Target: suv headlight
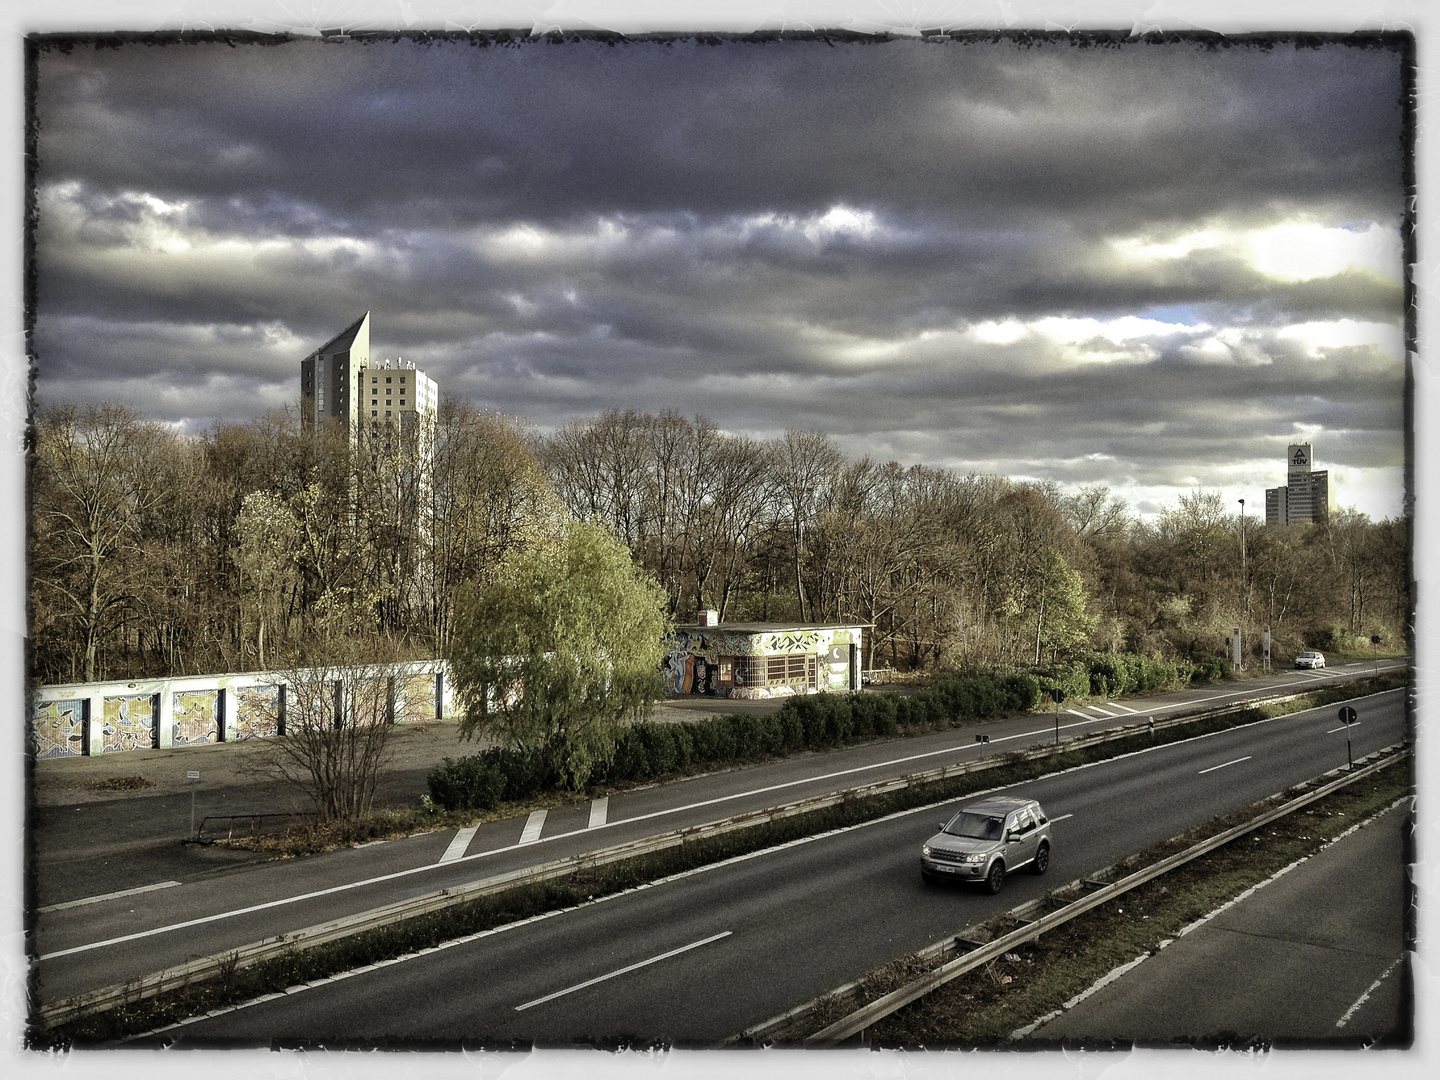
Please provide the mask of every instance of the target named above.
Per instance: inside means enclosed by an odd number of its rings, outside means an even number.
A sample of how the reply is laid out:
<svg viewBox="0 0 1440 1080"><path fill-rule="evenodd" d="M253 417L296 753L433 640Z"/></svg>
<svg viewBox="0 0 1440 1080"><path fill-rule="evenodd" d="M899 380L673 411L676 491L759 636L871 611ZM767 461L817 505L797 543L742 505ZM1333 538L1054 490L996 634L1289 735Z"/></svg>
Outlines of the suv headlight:
<svg viewBox="0 0 1440 1080"><path fill-rule="evenodd" d="M929 857L932 853L932 848L927 844L922 846L922 856Z"/></svg>
<svg viewBox="0 0 1440 1080"><path fill-rule="evenodd" d="M964 856L963 861L967 863L979 863L984 861L987 856L982 853L972 853Z"/></svg>

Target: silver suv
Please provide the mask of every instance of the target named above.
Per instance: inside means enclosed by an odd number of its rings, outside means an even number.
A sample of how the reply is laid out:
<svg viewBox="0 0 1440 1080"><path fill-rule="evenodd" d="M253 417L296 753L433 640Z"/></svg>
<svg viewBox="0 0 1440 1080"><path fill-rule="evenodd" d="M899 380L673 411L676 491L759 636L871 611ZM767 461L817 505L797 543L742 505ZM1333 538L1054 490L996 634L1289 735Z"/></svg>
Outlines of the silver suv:
<svg viewBox="0 0 1440 1080"><path fill-rule="evenodd" d="M1051 838L1049 821L1039 803L1034 800L1014 797L993 796L963 808L923 845L921 852L921 875L927 882L945 879L982 883L991 894L1000 892L1006 875L1028 865L1035 874L1044 874L1049 867Z"/></svg>

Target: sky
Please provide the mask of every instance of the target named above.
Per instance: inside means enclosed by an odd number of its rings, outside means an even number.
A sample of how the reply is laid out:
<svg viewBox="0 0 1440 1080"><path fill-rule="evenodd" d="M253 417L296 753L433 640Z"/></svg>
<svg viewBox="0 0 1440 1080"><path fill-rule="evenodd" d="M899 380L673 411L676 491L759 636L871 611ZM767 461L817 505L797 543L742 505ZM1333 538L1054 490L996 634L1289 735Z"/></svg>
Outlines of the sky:
<svg viewBox="0 0 1440 1080"><path fill-rule="evenodd" d="M542 432L612 407L706 415L726 430L771 439L789 428L822 429L848 454L1077 486L1103 484L1147 516L1200 486L1263 515L1264 488L1283 484L1286 445L1310 440L1337 502L1379 518L1403 512L1405 52L1390 48L1121 43L1112 46L906 40L879 43L769 42L475 45L465 41L82 47L37 58L36 402L116 400L193 433L296 401L301 358L369 309L373 356L415 362L448 394L531 422Z"/></svg>
<svg viewBox="0 0 1440 1080"><path fill-rule="evenodd" d="M566 46L499 53L408 49L412 70L375 52L308 51L303 62L194 60L186 49L69 57L40 79L42 213L33 371L40 400L113 398L191 430L294 400L300 359L368 307L375 315L375 353L419 361L449 392L548 425L618 406L705 413L733 430L768 436L788 426L822 425L851 453L1111 487L1145 513L1199 484L1248 501L1279 482L1285 443L1308 435L1341 503L1381 517L1402 507L1401 165L1396 56L1166 49L953 49L911 64L856 50L728 50L690 71L655 50L572 51ZM622 31L840 26L863 30L1070 28L1183 31L1413 29L1421 41L1418 165L1422 198L1435 171L1427 132L1437 20L1416 0L885 0L218 0L23 0L0 8L1 124L9 154L0 229L12 254L0 270L0 444L0 571L0 685L25 686L23 435L29 406L23 312L22 43L27 32L230 27L316 36L320 28L598 27ZM23 829L0 831L0 983L9 1076L53 1071L55 1061L19 1051L27 964L19 931ZM1137 1051L1101 1063L1108 1076L1221 1075L1255 1064L1278 1076L1354 1076L1354 1054L1266 1055L1259 1059ZM1439 386L1424 350L1415 357L1416 578L1434 600L1433 411ZM487 1066L517 1077L726 1074L715 1054L599 1063L554 1052ZM1433 1073L1436 983L1423 933L1415 966L1418 1048L1382 1063L1398 1076ZM871 1054L786 1061L785 1076L911 1076L937 1067ZM215 1076L313 1073L315 1060L227 1053L204 1060ZM1427 708L1437 637L1425 603L1417 611L1417 708ZM168 1063L69 1055L70 1073L160 1076ZM966 1076L1063 1075L1036 1054L1023 1061L965 1061ZM23 822L25 786L17 772L0 797L0 822ZM1412 867L1426 916L1440 883L1424 859ZM1423 258L1414 267L1423 340L1432 272ZM389 1076L394 1063L352 1054L346 1074ZM475 1075L475 1059L427 1060L434 1075ZM1435 818L1417 818L1419 850L1438 842ZM21 726L8 725L7 761L23 762ZM1433 215L1420 215L1420 252L1436 249ZM1426 783L1437 771L1431 740L1416 746Z"/></svg>

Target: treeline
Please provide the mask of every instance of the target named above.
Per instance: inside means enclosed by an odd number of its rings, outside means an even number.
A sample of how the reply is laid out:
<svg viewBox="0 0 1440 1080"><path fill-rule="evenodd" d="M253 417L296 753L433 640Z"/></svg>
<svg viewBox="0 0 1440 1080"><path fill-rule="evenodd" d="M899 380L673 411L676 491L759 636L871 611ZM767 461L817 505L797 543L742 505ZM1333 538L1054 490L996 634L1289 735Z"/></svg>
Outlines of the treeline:
<svg viewBox="0 0 1440 1080"><path fill-rule="evenodd" d="M448 399L441 405L429 453L413 438L350 441L335 432L304 432L295 412L274 413L190 438L118 406L58 406L36 416L32 455L30 589L33 672L43 683L264 668L292 663L316 639L385 637L400 655L436 656L450 641L453 593L463 581L483 583L506 551L569 514L606 523L665 588L671 615L683 622L710 608L725 620L866 622L866 667L998 670L1059 668L1097 652L1201 663L1220 655L1231 627L1241 626L1252 657L1268 624L1281 660L1306 646L1356 651L1378 634L1387 648L1404 646L1410 601L1408 519L1377 522L1343 509L1321 524L1268 529L1252 515L1242 524L1217 493L1196 491L1150 522L1137 518L1102 486L1065 494L1058 487L845 457L826 435L795 430L768 442L727 434L703 417L613 411L541 437L515 421Z"/></svg>

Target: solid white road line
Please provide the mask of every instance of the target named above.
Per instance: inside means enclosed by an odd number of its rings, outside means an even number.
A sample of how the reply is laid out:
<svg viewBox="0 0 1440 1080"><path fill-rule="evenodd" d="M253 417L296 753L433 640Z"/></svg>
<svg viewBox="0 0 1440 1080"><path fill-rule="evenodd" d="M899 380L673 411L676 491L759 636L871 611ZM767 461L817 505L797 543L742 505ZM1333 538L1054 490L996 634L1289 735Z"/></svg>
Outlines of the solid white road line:
<svg viewBox="0 0 1440 1080"><path fill-rule="evenodd" d="M530 1008L628 973L681 954L731 935L732 931L726 931L707 938L597 977L515 1007L515 1011L522 1011Z"/></svg>
<svg viewBox="0 0 1440 1080"><path fill-rule="evenodd" d="M1353 1017L1356 1012L1360 1009L1373 993L1404 959L1405 953L1401 953L1387 968L1336 1022L1336 1028L1343 1028Z"/></svg>
<svg viewBox="0 0 1440 1080"><path fill-rule="evenodd" d="M130 941L240 916L385 882L433 870L433 864L424 864L395 872L201 917L119 937L92 942L38 956L40 961L125 943ZM951 753L970 748L975 744L959 744L937 750L782 783L613 821L597 827L603 829L675 814L802 785L819 783L858 773ZM1249 691L1233 691L1228 693L1157 707L1155 713L1171 709L1242 694ZM1053 728L1047 727L996 738L994 744L1052 733ZM513 851L513 845L465 855L455 862L476 860ZM543 837L537 842L544 843L568 838L585 831L576 830ZM1067 729L1082 725L1073 723L1061 726ZM1097 719L1086 717L1089 723Z"/></svg>
<svg viewBox="0 0 1440 1080"><path fill-rule="evenodd" d="M177 886L182 883L178 881L166 881L160 883L102 894L60 903L43 906L37 909L38 914L78 907Z"/></svg>
<svg viewBox="0 0 1440 1080"><path fill-rule="evenodd" d="M547 813L544 808L530 813L525 824L519 843L521 845L533 844L540 839Z"/></svg>
<svg viewBox="0 0 1440 1080"><path fill-rule="evenodd" d="M1325 733L1334 733L1348 729L1346 724L1342 726L1330 729ZM1361 726L1362 721L1357 721L1347 726L1351 728Z"/></svg>
<svg viewBox="0 0 1440 1080"><path fill-rule="evenodd" d="M592 829L602 826L606 823L608 811L608 796L592 800L587 828Z"/></svg>
<svg viewBox="0 0 1440 1080"><path fill-rule="evenodd" d="M477 825L459 829L439 861L441 864L455 861L463 857L479 827L478 823Z"/></svg>
<svg viewBox="0 0 1440 1080"><path fill-rule="evenodd" d="M1232 760L1228 762L1199 771L1197 775L1201 775L1221 769L1228 766L1252 759L1253 755Z"/></svg>
<svg viewBox="0 0 1440 1080"><path fill-rule="evenodd" d="M1067 814L1051 817L1048 820L1051 824L1074 817L1073 813Z"/></svg>

